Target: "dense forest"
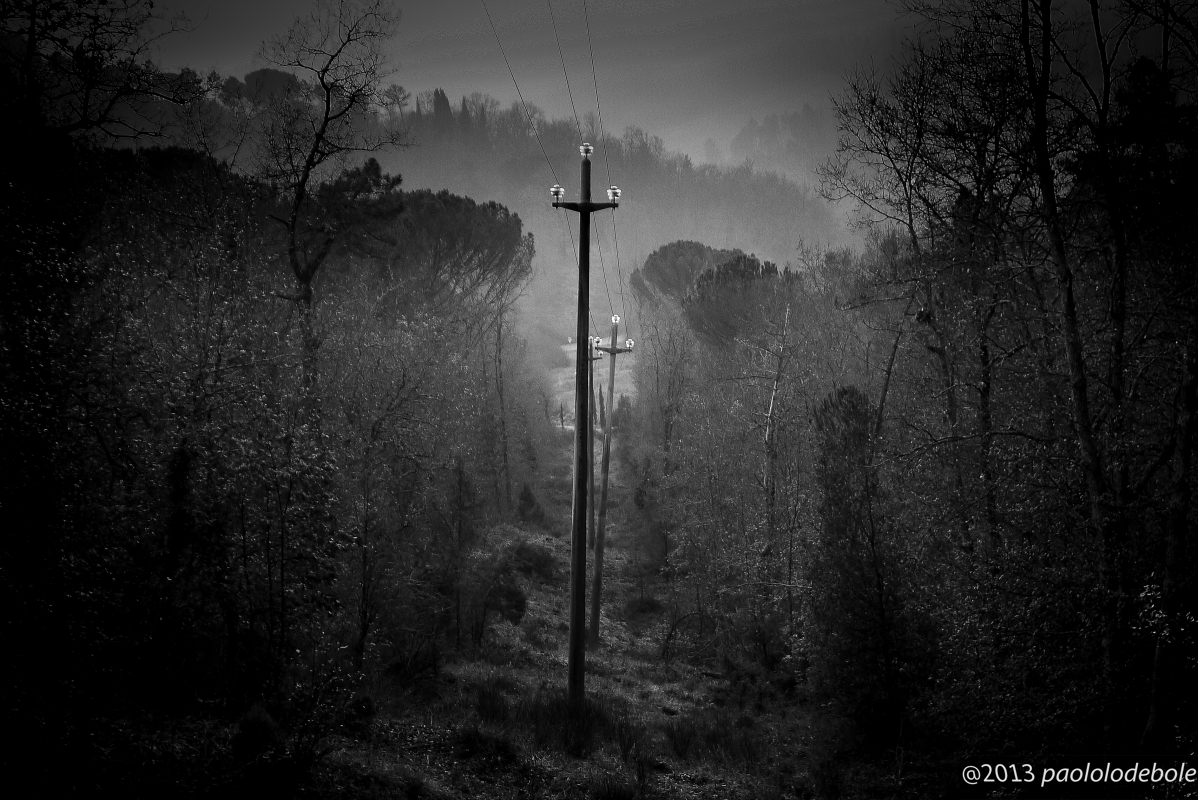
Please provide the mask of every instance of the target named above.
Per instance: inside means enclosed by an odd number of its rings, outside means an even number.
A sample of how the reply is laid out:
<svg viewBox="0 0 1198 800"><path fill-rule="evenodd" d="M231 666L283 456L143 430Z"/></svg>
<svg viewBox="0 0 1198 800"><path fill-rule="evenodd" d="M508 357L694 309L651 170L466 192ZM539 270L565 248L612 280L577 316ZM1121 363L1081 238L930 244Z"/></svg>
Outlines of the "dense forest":
<svg viewBox="0 0 1198 800"><path fill-rule="evenodd" d="M838 154L822 169L826 194L856 200L874 216L864 251L810 251L787 268L691 242L662 247L632 276L645 328L638 360L637 441L624 454L641 479L636 502L673 582L673 648L783 667L846 702L864 737L890 749L941 736L979 752L1193 752L1195 741L1192 453L1198 397L1198 305L1193 228L1196 129L1194 9L1184 4L1075 4L984 2L918 4L924 34L892 72L858 72L838 100Z"/></svg>
<svg viewBox="0 0 1198 800"><path fill-rule="evenodd" d="M476 94L454 102L440 89L413 96L390 80L385 55L399 17L386 2L320 2L262 46L263 68L244 76L162 72L146 56L172 25L143 0L6 2L0 62L10 95L0 220L6 279L0 298L0 509L7 524L0 559L10 671L5 690L9 773L51 796L568 797L961 797L961 766L990 760L1049 767L1089 753L1193 761L1197 739L1193 469L1198 423L1198 279L1193 184L1198 175L1198 22L1191 2L912 2L918 33L892 68L854 73L835 103L840 138L815 191L792 179L810 167L819 116L809 109L748 125L732 145L741 167L697 166L637 127L618 135ZM621 396L601 402L597 428L614 427L610 548L601 645L588 653L588 701L582 713L564 706L571 469L573 367L558 349L572 329L574 250L546 192L554 172L569 186L580 137L595 143L595 177L623 187L619 267L610 217L595 230L607 271L592 270L592 316L630 316L637 348L609 370ZM1192 796L1190 785L1064 789L1053 796ZM858 207L862 247L833 247L841 226L831 203ZM1016 796L1029 788L1002 782L977 796Z"/></svg>
<svg viewBox="0 0 1198 800"><path fill-rule="evenodd" d="M69 753L74 792L119 791L139 768L135 740L115 722L136 715L239 715L262 700L286 727L288 760L311 764L334 714L366 665L385 659L411 674L431 669L444 645L483 635L478 582L495 578L478 531L482 521L514 514L532 447L526 412L531 394L505 388L528 377L523 345L512 333L512 305L530 275L534 241L509 209L442 191L406 191L367 154L404 138L377 110L379 54L394 21L379 4L357 8L354 32L338 42L337 7L323 6L266 46L267 57L303 75L253 101L234 96L217 76L163 75L136 58L155 19L149 4L62 3L6 7L6 18L24 26L5 45L5 83L17 90L9 125L18 135L6 167L3 232L9 287L3 306L3 475L5 635L22 650L6 696L7 718L23 742L14 762L57 770ZM235 137L252 168L206 145ZM122 134L173 146L120 147Z"/></svg>

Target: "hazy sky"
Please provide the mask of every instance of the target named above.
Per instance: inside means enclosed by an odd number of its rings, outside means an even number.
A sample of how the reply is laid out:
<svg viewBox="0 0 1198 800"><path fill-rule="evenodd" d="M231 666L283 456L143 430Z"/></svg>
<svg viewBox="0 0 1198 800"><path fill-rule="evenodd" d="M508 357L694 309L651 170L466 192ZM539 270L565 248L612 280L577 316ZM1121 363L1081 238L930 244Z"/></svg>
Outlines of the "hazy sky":
<svg viewBox="0 0 1198 800"><path fill-rule="evenodd" d="M604 126L617 134L632 123L663 137L669 149L682 151L704 161L704 140L710 136L727 152L729 142L750 118L812 106L827 109L829 94L838 91L846 72L858 63L888 64L906 30L895 4L883 0L587 0ZM489 93L505 105L518 99L480 0L425 0L398 3L403 13L393 51L394 80L415 94L422 90L442 87L454 102L474 90ZM191 33L174 35L162 43L158 56L167 68L183 66L241 76L262 65L254 58L262 40L285 29L294 16L309 7L303 0L165 0L158 7L186 12L196 29ZM547 0L486 0L524 98L554 118L572 116ZM594 109L595 100L582 0L551 0L579 115Z"/></svg>

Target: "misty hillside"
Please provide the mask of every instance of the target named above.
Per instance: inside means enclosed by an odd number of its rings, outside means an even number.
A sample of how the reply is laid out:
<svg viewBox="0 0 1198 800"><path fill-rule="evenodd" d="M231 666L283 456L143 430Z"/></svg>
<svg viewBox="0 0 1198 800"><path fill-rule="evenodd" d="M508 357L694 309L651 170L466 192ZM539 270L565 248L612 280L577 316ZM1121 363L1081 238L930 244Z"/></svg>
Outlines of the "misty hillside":
<svg viewBox="0 0 1198 800"><path fill-rule="evenodd" d="M596 213L598 248L592 247L592 313L601 328L613 309L608 306L609 293L616 313L633 315L633 336L638 332L626 280L654 249L674 240L693 240L728 250L743 250L781 264L794 261L800 243L839 241L844 232L830 207L812 188L773 173L757 171L748 163L736 167L696 166L689 157L668 151L659 137L635 127L601 136L597 118L582 119L582 139L594 143L592 197L601 200L610 181L623 189L621 208L617 211L618 265L610 212ZM555 181L546 153L569 200L577 197L579 186L578 129L573 120L548 120L533 108L540 139L539 145L520 106L501 108L494 99L477 93L454 103L440 90L420 96L405 120L413 146L380 158L386 169L402 174L404 188L443 188L481 200L497 200L518 214L535 238L534 277L521 307L532 328L562 339L572 333L578 260L565 224L577 242L577 217L552 210L548 189ZM624 297L620 298L620 276L624 279Z"/></svg>
<svg viewBox="0 0 1198 800"><path fill-rule="evenodd" d="M620 313L631 336L640 333L627 279L655 249L675 240L694 241L729 252L740 251L783 265L795 262L800 246L843 243L848 236L842 215L814 190L814 169L831 151L828 120L809 107L793 114L748 121L731 146L737 165L694 164L690 157L667 150L661 138L638 127L602 133L594 113L581 120L547 118L534 104L529 107L537 132L520 104L503 108L495 98L476 92L453 101L439 89L414 98L394 84L385 91L380 115L357 122L367 128L384 124L401 133L399 147L374 153L385 172L402 178L402 190L445 190L482 202L498 202L517 215L535 241L532 278L519 302L521 328L541 358L554 359L557 345L573 334L577 284L578 218L550 206L549 186L561 182L568 200L578 197L580 177L579 136L592 143L592 198L603 199L608 185L618 185L623 193L614 228L610 210L593 215L591 296L592 317L603 330L611 313ZM198 100L182 111L163 103L151 104L172 139L210 151L250 172L259 168L260 153L249 131L262 124L262 111L297 89L295 77L277 69L261 68L240 77L211 75L204 82L186 69L177 79L191 82Z"/></svg>
<svg viewBox="0 0 1198 800"><path fill-rule="evenodd" d="M751 118L730 143L730 153L734 161L750 161L757 170L778 172L800 182L815 179L826 158L836 149L836 123L831 113L804 104L801 110L788 113L766 115L760 122Z"/></svg>

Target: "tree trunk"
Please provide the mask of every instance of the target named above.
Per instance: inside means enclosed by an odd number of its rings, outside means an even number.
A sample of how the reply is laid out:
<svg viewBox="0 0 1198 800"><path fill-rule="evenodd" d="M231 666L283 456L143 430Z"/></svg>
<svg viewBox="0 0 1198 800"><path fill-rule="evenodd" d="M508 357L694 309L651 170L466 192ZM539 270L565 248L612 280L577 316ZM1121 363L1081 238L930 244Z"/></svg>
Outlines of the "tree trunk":
<svg viewBox="0 0 1198 800"><path fill-rule="evenodd" d="M512 506L512 489L509 462L509 447L506 414L503 373L502 348L503 310L499 314L496 329L496 358L495 377L499 406L499 421L502 453L501 453L504 482L504 495L506 503L506 509L510 510Z"/></svg>
<svg viewBox="0 0 1198 800"><path fill-rule="evenodd" d="M1035 170L1041 197L1041 214L1048 236L1051 261L1062 300L1063 341L1069 374L1074 427L1083 462L1092 524L1102 541L1101 582L1110 599L1104 610L1104 664L1108 681L1117 669L1118 654L1116 609L1111 605L1117 585L1116 540L1123 525L1109 513L1109 501L1102 458L1094 431L1073 280L1074 275L1065 242L1055 187L1055 173L1050 152L1048 111L1053 55L1051 0L1041 0L1039 12L1039 68L1033 50L1030 0L1021 0L1021 37L1033 108L1032 140Z"/></svg>

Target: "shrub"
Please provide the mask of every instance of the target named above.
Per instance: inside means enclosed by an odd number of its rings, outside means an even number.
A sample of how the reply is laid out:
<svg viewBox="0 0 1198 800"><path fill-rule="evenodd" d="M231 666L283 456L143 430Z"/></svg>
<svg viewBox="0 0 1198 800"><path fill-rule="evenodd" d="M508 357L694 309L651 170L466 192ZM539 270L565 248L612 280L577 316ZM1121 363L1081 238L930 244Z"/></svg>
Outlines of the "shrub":
<svg viewBox="0 0 1198 800"><path fill-rule="evenodd" d="M624 608L626 615L631 616L661 612L663 608L662 602L650 595L630 599L625 605Z"/></svg>
<svg viewBox="0 0 1198 800"><path fill-rule="evenodd" d="M696 712L679 716L668 721L663 728L667 741L675 755L685 760L693 756L703 755L709 758L742 763L749 767L759 760L760 746L758 738L749 728L752 724L752 719L744 716L735 721L726 711L720 710L712 712Z"/></svg>
<svg viewBox="0 0 1198 800"><path fill-rule="evenodd" d="M663 729L667 740L673 752L681 759L686 760L698 736L698 730L693 719L688 715L668 719Z"/></svg>
<svg viewBox="0 0 1198 800"><path fill-rule="evenodd" d="M496 612L503 619L514 625L518 625L522 619L527 608L527 596L522 587L514 581L506 580L495 584L485 599L487 610Z"/></svg>
<svg viewBox="0 0 1198 800"><path fill-rule="evenodd" d="M489 617L494 614L514 625L519 625L527 608L527 596L513 572L508 559L499 559L494 552L478 552L471 555L466 569L461 576L459 585L466 611L465 617L468 624L472 643L479 647L483 642Z"/></svg>
<svg viewBox="0 0 1198 800"><path fill-rule="evenodd" d="M435 678L439 673L441 654L436 638L430 635L420 636L401 635L396 637L391 646L392 654L387 664L386 673L402 685L411 685L422 679Z"/></svg>
<svg viewBox="0 0 1198 800"><path fill-rule="evenodd" d="M358 696L342 710L340 717L343 729L349 734L360 736L369 734L371 723L377 713L377 708L373 697L367 694Z"/></svg>
<svg viewBox="0 0 1198 800"><path fill-rule="evenodd" d="M634 759L637 784L642 797L648 796L649 790L649 761L643 750L642 744L638 743L634 749L633 754Z"/></svg>
<svg viewBox="0 0 1198 800"><path fill-rule="evenodd" d="M617 402L615 410L612 416L612 428L622 433L627 430L633 423L634 418L633 405L629 397L625 394L621 394Z"/></svg>
<svg viewBox="0 0 1198 800"><path fill-rule="evenodd" d="M482 684L478 688L477 710L480 718L485 721L504 722L509 718L511 709L508 699L504 692L504 683L511 684L510 680L505 681L501 679L492 678Z"/></svg>
<svg viewBox="0 0 1198 800"><path fill-rule="evenodd" d="M590 797L594 800L632 800L638 795L638 786L633 782L617 774L610 773L591 780L590 791Z"/></svg>
<svg viewBox="0 0 1198 800"><path fill-rule="evenodd" d="M844 781L844 764L837 758L824 758L816 761L809 769L809 777L817 797L832 800L838 800L842 794Z"/></svg>
<svg viewBox="0 0 1198 800"><path fill-rule="evenodd" d="M535 744L539 747L552 747L578 757L584 756L593 750L597 738L604 735L611 736L614 729L613 716L620 714L610 699L601 697L585 697L582 713L577 715L571 714L565 690L539 688L534 695L522 699L515 707L513 717L521 724L530 728Z"/></svg>
<svg viewBox="0 0 1198 800"><path fill-rule="evenodd" d="M545 514L528 483L524 483L520 492L517 505L517 513L521 520L528 523L544 524Z"/></svg>
<svg viewBox="0 0 1198 800"><path fill-rule="evenodd" d="M457 752L460 757L481 759L488 766L500 767L510 765L519 760L519 749L506 737L490 734L482 730L476 725L468 725L459 730L457 737Z"/></svg>
<svg viewBox="0 0 1198 800"><path fill-rule="evenodd" d="M515 547L512 554L512 561L515 568L525 575L534 576L548 583L554 583L558 577L558 565L556 557L548 547L523 538Z"/></svg>
<svg viewBox="0 0 1198 800"><path fill-rule="evenodd" d="M295 673L296 682L284 699L282 720L288 732L288 758L301 773L306 771L329 752L328 739L337 730L352 696L349 690L350 679L342 665L335 661L335 655Z"/></svg>
<svg viewBox="0 0 1198 800"><path fill-rule="evenodd" d="M237 731L232 740L232 753L235 763L246 764L280 748L284 742L277 723L261 704L254 704L240 719Z"/></svg>
<svg viewBox="0 0 1198 800"><path fill-rule="evenodd" d="M710 753L717 753L727 750L728 743L735 734L732 721L725 711L721 709L711 714L695 715L695 725L699 733L699 739L703 749Z"/></svg>
<svg viewBox="0 0 1198 800"><path fill-rule="evenodd" d="M613 738L618 747L623 761L627 763L632 753L642 741L645 733L645 728L641 721L625 709L625 713L618 715L613 721Z"/></svg>

